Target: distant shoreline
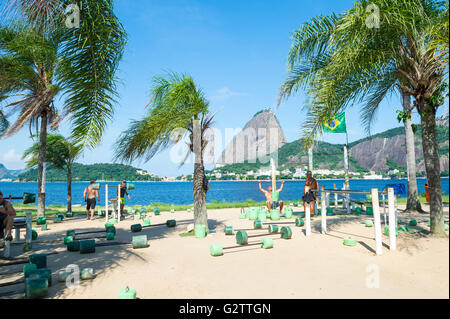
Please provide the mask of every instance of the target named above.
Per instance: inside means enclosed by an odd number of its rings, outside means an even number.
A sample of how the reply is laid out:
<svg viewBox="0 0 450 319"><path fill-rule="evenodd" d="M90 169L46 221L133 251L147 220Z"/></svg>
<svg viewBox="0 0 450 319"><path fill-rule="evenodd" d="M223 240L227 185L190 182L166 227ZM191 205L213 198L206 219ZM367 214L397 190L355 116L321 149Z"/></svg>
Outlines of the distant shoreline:
<svg viewBox="0 0 450 319"><path fill-rule="evenodd" d="M192 183L192 181L181 181L177 180L175 181L127 181L127 183L176 183L174 182L183 183ZM265 182L271 182L271 180L209 180L209 182L260 182L258 181ZM396 179L387 178L377 179L352 178L351 178L350 181L355 180L365 180L369 181L386 180L399 181L403 181L407 180L406 178ZM329 178L317 178L318 181L344 181L344 178L335 178L337 179ZM37 181L0 181L0 182L5 183L37 183ZM305 181L305 179L277 179L277 181ZM123 181L95 181L98 183L117 183L119 184ZM90 181L74 181L71 183L90 183ZM68 183L65 181L55 181L53 182L45 182L48 183ZM441 179L450 179L446 175L445 177L441 177ZM419 177L416 179L426 179L426 177Z"/></svg>

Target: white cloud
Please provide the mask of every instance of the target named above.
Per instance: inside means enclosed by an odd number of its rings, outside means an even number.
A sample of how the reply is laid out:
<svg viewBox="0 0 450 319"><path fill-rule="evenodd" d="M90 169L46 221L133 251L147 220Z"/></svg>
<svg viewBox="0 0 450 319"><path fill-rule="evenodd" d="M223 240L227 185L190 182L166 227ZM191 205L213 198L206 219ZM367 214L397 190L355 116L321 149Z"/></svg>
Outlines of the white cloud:
<svg viewBox="0 0 450 319"><path fill-rule="evenodd" d="M244 96L248 96L248 94L247 93L235 92L231 90L227 87L223 87L216 91L212 97L211 96L211 100L220 101L222 101L227 100L233 97Z"/></svg>
<svg viewBox="0 0 450 319"><path fill-rule="evenodd" d="M11 149L4 153L0 156L0 158L1 162L9 169L20 169L24 167L25 165L23 160L22 159L22 155L16 153L15 149Z"/></svg>

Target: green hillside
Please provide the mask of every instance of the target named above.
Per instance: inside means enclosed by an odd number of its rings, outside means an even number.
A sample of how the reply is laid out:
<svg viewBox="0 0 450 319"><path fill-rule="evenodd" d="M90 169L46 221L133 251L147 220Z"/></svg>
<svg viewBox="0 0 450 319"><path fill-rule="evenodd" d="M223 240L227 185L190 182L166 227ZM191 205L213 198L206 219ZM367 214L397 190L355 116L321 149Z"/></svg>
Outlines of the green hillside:
<svg viewBox="0 0 450 319"><path fill-rule="evenodd" d="M103 180L114 181L126 180L131 181L152 181L161 180L158 178L145 175L141 175L137 173L138 169L128 165L120 164L104 164L106 163L87 165L75 163L74 162L72 170L72 180L75 181ZM67 181L67 172L64 170L48 169L46 173L46 180L50 182L63 181ZM19 175L17 179L21 181L37 181L37 169L33 168Z"/></svg>
<svg viewBox="0 0 450 319"><path fill-rule="evenodd" d="M318 142L314 150L314 162L313 160L314 169L318 169L343 170L343 150L344 144L332 144L324 142ZM288 168L308 165L307 157L308 153L299 140L297 140L286 144L278 150L279 170L290 169ZM244 174L249 171L256 171L261 168L269 166L269 163L260 163L259 161L255 163L241 163L222 166L214 170L223 173L230 172L238 174ZM349 147L351 148L360 143L377 138L391 138L395 136L404 134L404 127L398 127L349 143ZM437 131L438 143L442 143L448 140L449 132L449 127L445 126L438 126ZM368 169L363 167L354 159L350 155L349 162L350 170L358 173L368 172ZM389 158L386 163L389 169L398 169L402 171L407 169ZM443 146L439 148L440 155L449 155L449 146ZM417 129L415 134L420 140L421 134L421 125L416 125ZM211 170L206 173L211 173Z"/></svg>
<svg viewBox="0 0 450 319"><path fill-rule="evenodd" d="M314 151L314 169L325 168L332 169L342 169L343 165L343 144L332 144L324 142L319 142ZM308 155L307 151L303 146L301 141L297 140L286 144L278 150L279 170L287 169L304 165L308 165L307 157ZM244 174L251 170L256 171L269 165L268 161L262 164L259 160L254 163L247 162L228 165L214 169L220 173L231 172L238 174ZM368 172L368 170L360 166L354 159L350 157L349 162L352 171L359 172ZM213 171L207 171L207 173L211 173Z"/></svg>

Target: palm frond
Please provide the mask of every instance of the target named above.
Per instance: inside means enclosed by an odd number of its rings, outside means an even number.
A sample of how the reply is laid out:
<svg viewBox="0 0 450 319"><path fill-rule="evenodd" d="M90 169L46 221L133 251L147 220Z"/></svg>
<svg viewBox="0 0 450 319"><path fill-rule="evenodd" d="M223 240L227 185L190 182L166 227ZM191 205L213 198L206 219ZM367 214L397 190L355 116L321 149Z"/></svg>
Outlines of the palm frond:
<svg viewBox="0 0 450 319"><path fill-rule="evenodd" d="M183 139L184 136L178 136L174 139L173 132L182 129L186 130L185 136L189 131L192 121L208 113L208 103L202 90L197 87L193 79L189 75L174 73L170 73L163 77L157 76L153 78L152 91L152 103L147 115L143 119L138 121L134 120L128 129L120 135L115 147L114 159L130 162L143 157L145 161L150 160L154 155L172 145ZM205 117L205 124L211 124L211 118Z"/></svg>
<svg viewBox="0 0 450 319"><path fill-rule="evenodd" d="M117 79L115 75L122 57L126 40L126 35L123 27L114 13L112 0L79 0L80 8L80 28L66 29L62 37L61 49L64 53L64 60L60 67L59 79L61 86L65 88L66 106L72 115L71 120L73 125L72 136L75 142L89 147L94 147L100 142L103 132L107 125L108 121L112 120L117 96Z"/></svg>

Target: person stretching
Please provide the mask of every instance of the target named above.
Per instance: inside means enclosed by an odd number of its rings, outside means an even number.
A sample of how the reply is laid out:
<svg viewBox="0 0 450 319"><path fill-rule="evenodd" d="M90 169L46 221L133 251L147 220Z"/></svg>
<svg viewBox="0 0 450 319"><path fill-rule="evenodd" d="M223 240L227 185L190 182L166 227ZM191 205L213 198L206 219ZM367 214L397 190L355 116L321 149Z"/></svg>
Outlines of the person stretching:
<svg viewBox="0 0 450 319"><path fill-rule="evenodd" d="M11 203L11 202L5 200L1 191L0 192L0 249L4 244L4 240L11 241L12 239L11 230L12 232L14 221L14 217L16 216L16 212ZM3 234L3 229L7 230L5 234ZM6 235L5 237L4 239L4 235Z"/></svg>
<svg viewBox="0 0 450 319"><path fill-rule="evenodd" d="M280 209L280 213L282 212L283 206L284 205L283 201L272 201L272 188L273 187L269 186L267 191L262 188L261 185L261 180L259 183L259 190L265 195L266 199L267 207L269 210L270 211L272 209L276 209L278 206ZM284 182L283 180L281 183L281 186L276 192L280 193L283 190Z"/></svg>
<svg viewBox="0 0 450 319"><path fill-rule="evenodd" d="M308 203L310 206L310 216L314 216L314 210L316 198L315 195L312 190L318 190L319 186L317 181L312 175L311 171L306 172L306 179L302 197L304 209L305 213L306 211L306 204Z"/></svg>
<svg viewBox="0 0 450 319"><path fill-rule="evenodd" d="M91 181L89 186L87 186L84 190L83 196L84 200L87 204L86 205L86 210L87 218L85 219L90 220L88 219L94 220L94 215L96 204L96 197L95 199L96 195L100 203L100 199L98 190L94 190L93 187L93 183L94 185L95 181ZM89 219L89 211L91 211L91 215Z"/></svg>

